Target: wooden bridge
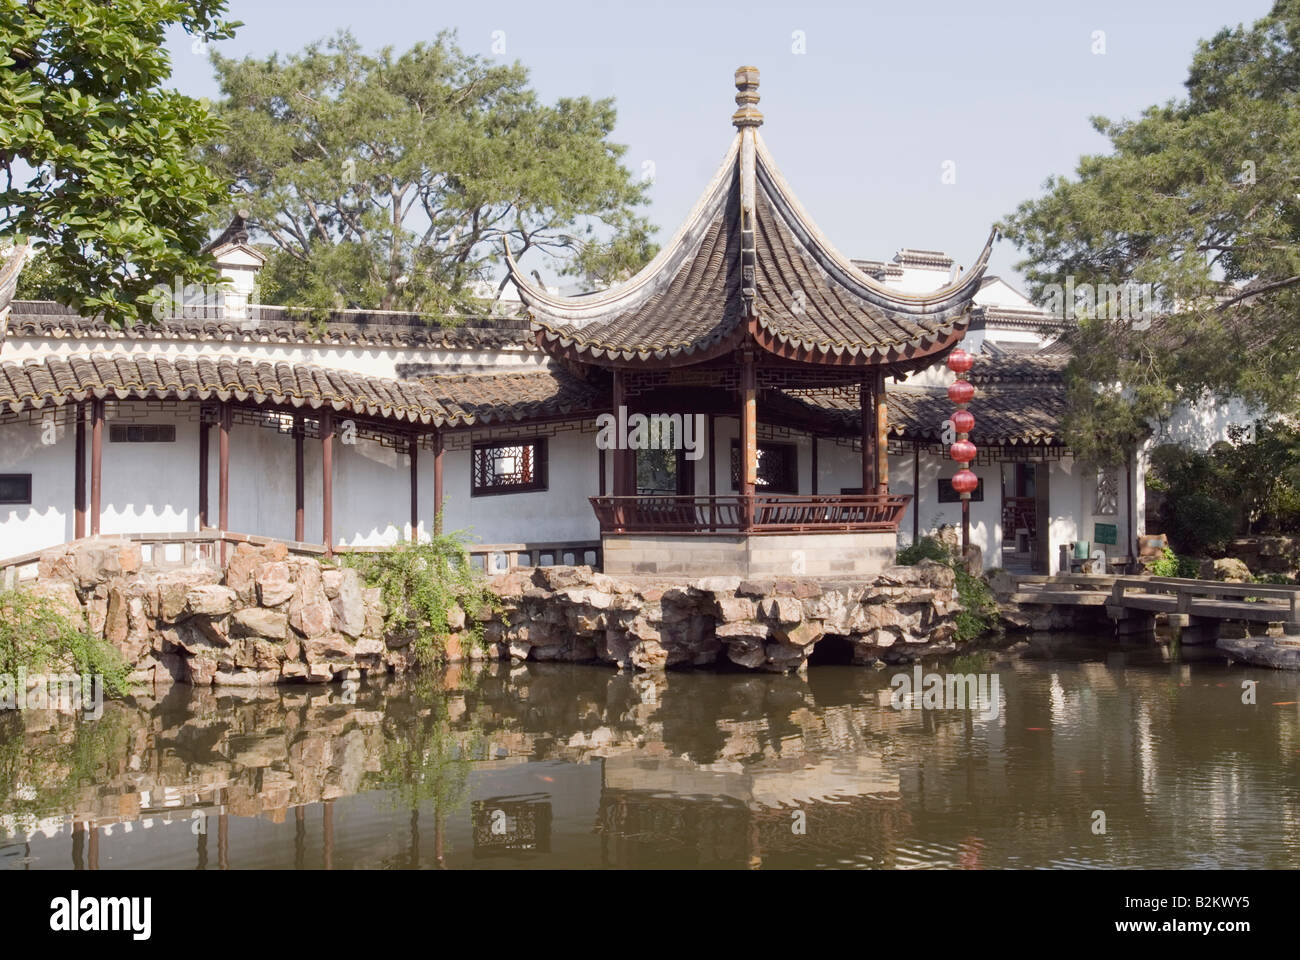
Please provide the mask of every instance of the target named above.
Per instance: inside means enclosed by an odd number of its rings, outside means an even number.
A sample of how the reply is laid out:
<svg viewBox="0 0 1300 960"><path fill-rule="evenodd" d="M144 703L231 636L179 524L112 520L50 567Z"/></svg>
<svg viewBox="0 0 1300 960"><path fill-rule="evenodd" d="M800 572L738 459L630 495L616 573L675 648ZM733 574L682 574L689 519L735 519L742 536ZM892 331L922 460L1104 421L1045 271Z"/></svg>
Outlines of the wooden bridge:
<svg viewBox="0 0 1300 960"><path fill-rule="evenodd" d="M1103 607L1122 637L1153 632L1156 615L1163 615L1169 626L1179 629L1185 642L1212 642L1217 639L1219 625L1224 622L1262 623L1287 636L1300 635L1300 586L1263 585L1165 577L1130 577L1080 574L1071 575L1015 577L1015 587L1008 599L1017 604L1075 607Z"/></svg>

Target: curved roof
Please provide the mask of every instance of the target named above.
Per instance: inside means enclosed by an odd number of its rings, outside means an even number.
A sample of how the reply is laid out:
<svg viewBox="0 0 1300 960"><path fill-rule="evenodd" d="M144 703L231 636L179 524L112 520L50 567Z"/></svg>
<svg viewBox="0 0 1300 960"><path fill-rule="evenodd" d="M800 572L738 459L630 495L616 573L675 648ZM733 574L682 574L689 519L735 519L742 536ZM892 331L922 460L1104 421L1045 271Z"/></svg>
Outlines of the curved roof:
<svg viewBox="0 0 1300 960"><path fill-rule="evenodd" d="M900 371L929 364L931 356L952 346L962 335L996 235L992 232L975 265L947 287L927 293L907 293L887 286L840 254L818 229L785 182L757 132L757 71L746 67L737 72L738 132L721 166L673 240L636 276L617 288L584 297L558 298L529 281L506 249L509 270L544 350L582 362L618 365L674 366L698 363L741 345L748 337L769 353L804 362L894 367Z"/></svg>

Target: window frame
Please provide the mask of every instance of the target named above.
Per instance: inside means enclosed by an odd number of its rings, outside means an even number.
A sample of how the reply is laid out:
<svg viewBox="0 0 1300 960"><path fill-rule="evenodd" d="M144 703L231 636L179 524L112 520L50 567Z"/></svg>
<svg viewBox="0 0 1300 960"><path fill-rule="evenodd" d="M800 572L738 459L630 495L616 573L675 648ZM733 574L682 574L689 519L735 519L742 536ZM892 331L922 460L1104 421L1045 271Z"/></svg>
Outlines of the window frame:
<svg viewBox="0 0 1300 960"><path fill-rule="evenodd" d="M0 475L0 481L25 480L26 486L26 499L11 499L0 496L0 505L32 505L33 475L29 473L5 473Z"/></svg>
<svg viewBox="0 0 1300 960"><path fill-rule="evenodd" d="M755 484L755 494L786 495L798 495L799 481L798 444L794 442L774 442L762 441L757 444L759 455L759 467L761 472L762 462L762 451L780 448L788 451L784 481L785 485L778 487L767 485ZM731 452L730 461L732 490L740 491L741 468L740 455L740 440L733 438L731 442Z"/></svg>
<svg viewBox="0 0 1300 960"><path fill-rule="evenodd" d="M534 437L503 440L490 440L471 444L469 480L471 497L497 496L547 491L549 486L548 447L545 437ZM533 480L526 483L514 483L506 485L483 486L478 483L479 470L477 461L482 451L525 446L534 447L533 464Z"/></svg>
<svg viewBox="0 0 1300 960"><path fill-rule="evenodd" d="M177 434L175 423L135 423L118 421L108 423L109 443L175 443ZM170 438L161 438L155 434L152 438L141 437L136 439L130 438L130 432L132 428L155 431L170 431Z"/></svg>

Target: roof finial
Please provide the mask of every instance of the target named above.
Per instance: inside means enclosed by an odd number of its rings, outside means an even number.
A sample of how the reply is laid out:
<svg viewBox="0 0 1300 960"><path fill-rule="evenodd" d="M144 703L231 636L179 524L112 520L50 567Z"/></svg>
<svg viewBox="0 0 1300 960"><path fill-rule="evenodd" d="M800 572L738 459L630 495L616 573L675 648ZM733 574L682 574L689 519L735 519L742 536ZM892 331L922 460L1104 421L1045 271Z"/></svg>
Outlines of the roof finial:
<svg viewBox="0 0 1300 960"><path fill-rule="evenodd" d="M733 124L739 129L762 126L763 116L757 107L759 100L758 88L759 84L759 70L752 66L742 66L736 70L735 77L737 111L733 115Z"/></svg>

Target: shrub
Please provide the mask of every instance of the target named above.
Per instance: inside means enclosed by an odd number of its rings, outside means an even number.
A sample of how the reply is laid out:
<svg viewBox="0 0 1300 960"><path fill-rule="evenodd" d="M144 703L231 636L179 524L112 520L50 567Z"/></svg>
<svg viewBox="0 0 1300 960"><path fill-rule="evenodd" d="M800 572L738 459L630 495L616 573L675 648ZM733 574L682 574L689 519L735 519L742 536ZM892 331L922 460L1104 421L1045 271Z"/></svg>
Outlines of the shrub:
<svg viewBox="0 0 1300 960"><path fill-rule="evenodd" d="M55 601L48 597L21 588L0 591L0 673L15 674L20 668L30 673L75 671L82 674L102 677L105 691L110 695L119 696L126 692L131 665L111 644L90 634L72 622Z"/></svg>
<svg viewBox="0 0 1300 960"><path fill-rule="evenodd" d="M897 561L900 565L914 565L923 560L930 560L942 563L954 570L956 586L962 609L955 617L958 642L965 642L975 639L993 630L997 623L997 605L992 590L983 578L972 576L942 542L935 537L927 536L921 538L910 546L898 552Z"/></svg>
<svg viewBox="0 0 1300 960"><path fill-rule="evenodd" d="M456 604L466 613L467 635L470 645L482 645L483 626L475 617L485 606L500 612L500 602L486 587L483 576L471 565L464 532L457 531L417 543L402 541L385 551L346 554L343 563L358 569L368 585L379 588L386 608L384 629L392 635L414 630L413 644L419 663L429 665L446 660L446 643L451 633L450 612Z"/></svg>

